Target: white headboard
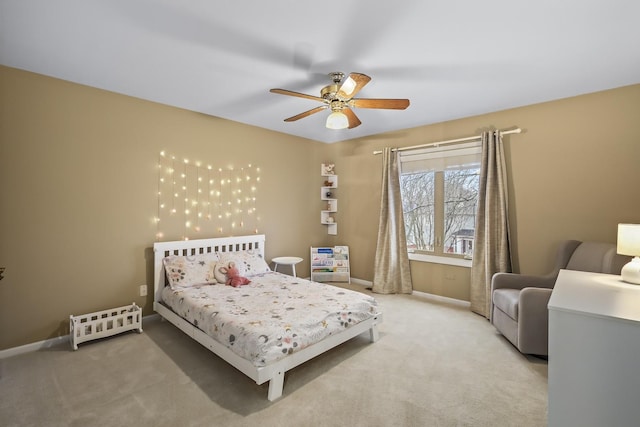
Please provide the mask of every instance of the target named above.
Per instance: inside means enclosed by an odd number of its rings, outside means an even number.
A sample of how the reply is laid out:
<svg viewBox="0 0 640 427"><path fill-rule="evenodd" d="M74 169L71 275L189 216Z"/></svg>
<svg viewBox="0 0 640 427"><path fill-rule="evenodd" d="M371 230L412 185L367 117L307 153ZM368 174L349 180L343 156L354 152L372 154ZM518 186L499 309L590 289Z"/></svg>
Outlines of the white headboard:
<svg viewBox="0 0 640 427"><path fill-rule="evenodd" d="M154 243L154 303L161 301L161 294L166 282L163 260L166 256L172 255L191 256L199 254L221 252L234 252L246 250L252 250L258 252L264 259L264 251L265 235L249 235L245 236L241 236L179 241L161 242Z"/></svg>

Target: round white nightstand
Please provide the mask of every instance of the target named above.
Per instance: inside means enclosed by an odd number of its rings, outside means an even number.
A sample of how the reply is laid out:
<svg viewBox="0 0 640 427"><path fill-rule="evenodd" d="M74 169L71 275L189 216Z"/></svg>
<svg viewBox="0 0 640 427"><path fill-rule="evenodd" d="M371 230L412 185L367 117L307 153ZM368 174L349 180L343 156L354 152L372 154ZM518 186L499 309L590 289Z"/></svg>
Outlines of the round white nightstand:
<svg viewBox="0 0 640 427"><path fill-rule="evenodd" d="M277 257L272 259L272 261L275 265L274 267L274 271L278 271L277 270L278 265L290 265L292 270L293 276L297 278L296 274L295 265L303 261L303 258L297 257L283 256L285 257Z"/></svg>

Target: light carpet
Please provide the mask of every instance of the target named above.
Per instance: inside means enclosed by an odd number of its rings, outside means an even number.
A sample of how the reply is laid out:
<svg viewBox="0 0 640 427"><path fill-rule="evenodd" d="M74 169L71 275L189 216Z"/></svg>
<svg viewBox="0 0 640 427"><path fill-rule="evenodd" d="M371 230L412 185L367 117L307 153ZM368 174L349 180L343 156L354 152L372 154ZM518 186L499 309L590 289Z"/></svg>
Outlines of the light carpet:
<svg viewBox="0 0 640 427"><path fill-rule="evenodd" d="M155 317L144 319L142 334L131 332L81 345L74 353L67 344L0 360L0 424L6 426L359 426L545 426L547 413L547 363L543 360L521 355L483 318L470 312L464 304L417 293L413 295L375 295L384 314L378 343L370 343L368 332L286 373L283 397L273 403L267 400L268 384L258 385L170 324ZM368 292L358 285L343 285L353 289Z"/></svg>

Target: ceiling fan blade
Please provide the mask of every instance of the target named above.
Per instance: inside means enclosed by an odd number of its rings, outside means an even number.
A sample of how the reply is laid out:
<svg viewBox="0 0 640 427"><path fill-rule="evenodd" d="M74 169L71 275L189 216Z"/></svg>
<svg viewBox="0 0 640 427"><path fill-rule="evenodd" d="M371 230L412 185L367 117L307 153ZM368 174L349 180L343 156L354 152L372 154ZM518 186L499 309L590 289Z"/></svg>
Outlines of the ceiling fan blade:
<svg viewBox="0 0 640 427"><path fill-rule="evenodd" d="M326 103L326 100L320 97L305 94L288 90L275 88L274 89L270 89L270 92L278 94L286 95L304 98L313 100Z"/></svg>
<svg viewBox="0 0 640 427"><path fill-rule="evenodd" d="M349 106L358 108L381 109L393 109L404 110L410 105L410 101L407 99L353 99L348 102Z"/></svg>
<svg viewBox="0 0 640 427"><path fill-rule="evenodd" d="M371 79L370 77L364 74L358 73L351 73L342 83L337 93L337 98L344 101L352 99Z"/></svg>
<svg viewBox="0 0 640 427"><path fill-rule="evenodd" d="M362 123L361 122L352 110L348 108L345 108L341 111L347 116L349 124L348 129L351 129L356 127L360 125Z"/></svg>
<svg viewBox="0 0 640 427"><path fill-rule="evenodd" d="M283 121L288 122L296 121L302 118L304 118L313 114L324 110L328 108L328 106L324 105L323 106L317 107L294 116L288 118Z"/></svg>

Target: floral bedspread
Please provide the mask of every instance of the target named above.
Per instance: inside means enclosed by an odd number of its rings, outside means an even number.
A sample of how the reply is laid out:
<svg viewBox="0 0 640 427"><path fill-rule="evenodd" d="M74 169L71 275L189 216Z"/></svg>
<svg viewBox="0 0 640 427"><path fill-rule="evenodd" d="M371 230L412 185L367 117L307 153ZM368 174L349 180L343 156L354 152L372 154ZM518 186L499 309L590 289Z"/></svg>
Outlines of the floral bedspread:
<svg viewBox="0 0 640 427"><path fill-rule="evenodd" d="M243 358L250 361L256 366L265 366L377 314L377 303L375 299L362 293L273 272L267 272L250 277L251 284L236 288L219 284L173 290L168 286L163 289L163 300L173 311L193 324Z"/></svg>

